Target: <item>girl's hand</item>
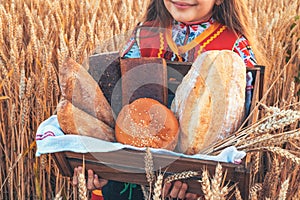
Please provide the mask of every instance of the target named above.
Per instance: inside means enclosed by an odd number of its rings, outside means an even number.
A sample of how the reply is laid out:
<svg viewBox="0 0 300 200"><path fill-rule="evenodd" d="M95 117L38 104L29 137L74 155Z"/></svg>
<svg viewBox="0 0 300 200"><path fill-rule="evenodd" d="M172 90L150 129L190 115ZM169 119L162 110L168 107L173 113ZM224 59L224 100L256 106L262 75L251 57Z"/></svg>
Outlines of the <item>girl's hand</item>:
<svg viewBox="0 0 300 200"><path fill-rule="evenodd" d="M100 189L107 184L108 180L104 179L100 179L96 174L94 174L93 170L88 170L87 188L89 190ZM79 185L78 184L78 178L77 178L79 173L82 173L82 168L80 165L78 168L74 168L74 171L72 183L75 186Z"/></svg>
<svg viewBox="0 0 300 200"><path fill-rule="evenodd" d="M188 189L188 185L187 184L180 181L175 181L173 184L173 188L172 185L172 183L165 183L163 187L163 196L165 197L169 197L175 199L181 199L192 200L196 200L199 196L196 194L190 193L186 193L187 189ZM172 188L171 190L171 186Z"/></svg>

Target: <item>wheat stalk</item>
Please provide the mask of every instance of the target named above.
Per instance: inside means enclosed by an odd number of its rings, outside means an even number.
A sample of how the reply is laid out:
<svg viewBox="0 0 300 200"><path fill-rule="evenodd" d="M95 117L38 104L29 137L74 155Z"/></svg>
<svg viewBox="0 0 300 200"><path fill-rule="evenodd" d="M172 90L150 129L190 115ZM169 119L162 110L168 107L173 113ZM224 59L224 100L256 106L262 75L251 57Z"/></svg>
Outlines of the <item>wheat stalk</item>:
<svg viewBox="0 0 300 200"><path fill-rule="evenodd" d="M205 170L207 169L203 170L202 175L201 187L204 195L205 197L205 199L210 200L213 196L213 194L211 190L211 185L209 177L209 174L207 170Z"/></svg>
<svg viewBox="0 0 300 200"><path fill-rule="evenodd" d="M275 160L274 164L275 164L274 168L272 165L272 169L270 175L270 180L268 184L269 185L268 189L270 199L271 198L275 198L278 191L278 186L279 184L278 177L280 177L281 169L282 169L282 165L277 158L277 157L273 160Z"/></svg>
<svg viewBox="0 0 300 200"><path fill-rule="evenodd" d="M265 196L269 196L270 197L272 193L272 190L274 187L276 191L277 186L277 182L273 182L275 181L274 179L275 177L276 179L279 174L279 170L280 166L279 161L275 156L273 160L272 162L270 171L268 172L267 173L264 179L264 181L262 185L262 194L264 193Z"/></svg>
<svg viewBox="0 0 300 200"><path fill-rule="evenodd" d="M239 189L236 185L235 190L235 199L238 200L243 200Z"/></svg>
<svg viewBox="0 0 300 200"><path fill-rule="evenodd" d="M153 170L154 172L154 167L152 153L151 153L149 148L147 148L146 151L145 158L144 156L145 168L147 181L149 184L153 184L152 183L154 179L154 175Z"/></svg>
<svg viewBox="0 0 300 200"><path fill-rule="evenodd" d="M82 159L83 164L82 171L81 173L78 173L78 187L79 199L82 200L87 200L87 189L85 176L84 172L85 174L85 157L83 154L83 159Z"/></svg>
<svg viewBox="0 0 300 200"><path fill-rule="evenodd" d="M296 129L294 130L285 132L277 134L264 134L264 135L253 138L248 139L248 140L243 142L243 144L236 144L237 148L237 149L244 150L257 148L269 146L276 146L284 144L286 142L294 140L300 138L300 129Z"/></svg>
<svg viewBox="0 0 300 200"><path fill-rule="evenodd" d="M150 187L149 186L150 190L149 192L151 195L152 191L152 184L154 180L155 174L154 176L153 170L154 172L154 166L152 154L150 150L151 149L147 147L146 149L146 153L144 158L145 168L146 175L147 181L148 182Z"/></svg>
<svg viewBox="0 0 300 200"><path fill-rule="evenodd" d="M254 164L252 172L253 173L253 177L255 177L255 175L259 172L260 164L260 152L254 152L254 157L253 155L254 159L253 160Z"/></svg>
<svg viewBox="0 0 300 200"><path fill-rule="evenodd" d="M249 143L248 141L251 140L252 144L256 144L260 141L255 137L262 135L260 139L266 141L272 136L266 135L271 132L282 128L294 123L300 119L300 112L292 110L281 110L275 107L270 107L264 106L266 110L272 114L268 116L261 119L257 122L244 129L233 134L227 138L210 146L206 149L200 152L203 153L210 154L219 153L223 149L229 146L236 146L240 149L246 148Z"/></svg>
<svg viewBox="0 0 300 200"><path fill-rule="evenodd" d="M258 151L262 150L269 151L275 154L292 161L293 162L298 165L300 165L300 158L296 156L295 155L290 153L288 150L280 148L281 147L259 147L261 148L252 149L248 151Z"/></svg>
<svg viewBox="0 0 300 200"><path fill-rule="evenodd" d="M155 183L154 188L153 200L160 200L162 190L163 176L162 174L159 174Z"/></svg>
<svg viewBox="0 0 300 200"><path fill-rule="evenodd" d="M205 197L205 199L211 200L216 199L220 199L225 200L230 191L235 187L235 185L230 187L229 189L227 185L224 185L225 179L227 172L223 176L221 163L220 165L219 162L215 170L215 176L211 179L209 178L209 174L207 170L208 169L203 170L202 175L202 180L200 181L202 190Z"/></svg>
<svg viewBox="0 0 300 200"><path fill-rule="evenodd" d="M296 200L300 199L300 191L299 188L297 193L295 193L295 194L292 198L292 200Z"/></svg>
<svg viewBox="0 0 300 200"><path fill-rule="evenodd" d="M250 188L250 193L249 191L250 199L258 199L258 195L257 193L262 190L262 184L258 183L255 184L255 185Z"/></svg>
<svg viewBox="0 0 300 200"><path fill-rule="evenodd" d="M299 111L287 110L282 110L279 112L274 114L264 123L259 124L258 126L254 127L249 130L248 134L252 134L255 136L262 134L270 133L271 132L289 125L299 120L300 118L300 113Z"/></svg>
<svg viewBox="0 0 300 200"><path fill-rule="evenodd" d="M289 179L288 179L284 181L280 190L280 191L279 195L278 200L284 200L286 199L286 195L289 187Z"/></svg>
<svg viewBox="0 0 300 200"><path fill-rule="evenodd" d="M186 171L178 173L171 175L167 176L164 180L165 183L170 183L174 181L179 180L188 179L196 176L200 174L199 173L195 171Z"/></svg>
<svg viewBox="0 0 300 200"><path fill-rule="evenodd" d="M220 192L221 192L222 176L223 176L222 171L222 166L218 163L215 170L215 174L212 180L211 181L211 188L214 195L215 196L221 196Z"/></svg>
<svg viewBox="0 0 300 200"><path fill-rule="evenodd" d="M144 199L150 199L151 197L150 193L150 189L143 185L141 185L141 187L143 194Z"/></svg>

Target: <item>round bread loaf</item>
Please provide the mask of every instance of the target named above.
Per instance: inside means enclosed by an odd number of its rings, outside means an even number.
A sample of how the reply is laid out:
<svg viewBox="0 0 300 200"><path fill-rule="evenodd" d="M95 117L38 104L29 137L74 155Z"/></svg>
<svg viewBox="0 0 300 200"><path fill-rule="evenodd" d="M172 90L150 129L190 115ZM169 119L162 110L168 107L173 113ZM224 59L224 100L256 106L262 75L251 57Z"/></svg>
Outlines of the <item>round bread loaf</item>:
<svg viewBox="0 0 300 200"><path fill-rule="evenodd" d="M178 150L187 154L196 154L216 141L225 137L236 130L240 125L244 116L245 91L246 83L246 67L243 61L238 54L228 50L221 51L215 50L202 53L196 60L189 71L185 76L176 91L174 99L172 103L171 109L179 120L180 130L178 145Z"/></svg>
<svg viewBox="0 0 300 200"><path fill-rule="evenodd" d="M170 109L165 106L159 102L153 99L149 98L140 98L129 104L124 106L120 112L118 116L116 121L115 132L116 140L121 143L130 145L138 147L143 147L162 148L170 150L174 150L178 140L179 127L178 122L175 116Z"/></svg>

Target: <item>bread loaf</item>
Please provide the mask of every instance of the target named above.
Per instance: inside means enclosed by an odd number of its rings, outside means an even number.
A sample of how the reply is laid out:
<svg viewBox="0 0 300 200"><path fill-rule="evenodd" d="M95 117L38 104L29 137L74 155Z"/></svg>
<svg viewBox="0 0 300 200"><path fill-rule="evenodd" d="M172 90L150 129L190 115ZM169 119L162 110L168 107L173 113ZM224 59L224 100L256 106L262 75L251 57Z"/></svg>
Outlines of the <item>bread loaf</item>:
<svg viewBox="0 0 300 200"><path fill-rule="evenodd" d="M205 52L198 57L176 90L175 97L172 103L171 109L179 119L180 131L178 146L178 151L190 154L199 153L202 149L208 146L217 140L225 137L237 129L243 118L244 112L246 77L246 67L242 59L234 52L227 50L219 51L215 50Z"/></svg>
<svg viewBox="0 0 300 200"><path fill-rule="evenodd" d="M177 120L172 111L165 106L159 102L153 99L147 98L141 98L134 101L130 104L124 106L120 112L118 116L116 121L115 132L116 140L121 143L135 146L140 147L145 147L162 148L170 150L174 150L177 143L179 129Z"/></svg>
<svg viewBox="0 0 300 200"><path fill-rule="evenodd" d="M111 127L114 127L114 118L112 110L109 104L100 88L97 83L87 71L86 69L76 62L70 58L67 58L63 65L59 70L59 79L62 96L69 101L76 107L84 111L102 121Z"/></svg>
<svg viewBox="0 0 300 200"><path fill-rule="evenodd" d="M72 103L67 100L61 100L57 107L57 115L59 124L64 133L68 134L83 135L92 137L108 141L115 141L114 134L114 130L103 122L83 111L76 107L72 105Z"/></svg>

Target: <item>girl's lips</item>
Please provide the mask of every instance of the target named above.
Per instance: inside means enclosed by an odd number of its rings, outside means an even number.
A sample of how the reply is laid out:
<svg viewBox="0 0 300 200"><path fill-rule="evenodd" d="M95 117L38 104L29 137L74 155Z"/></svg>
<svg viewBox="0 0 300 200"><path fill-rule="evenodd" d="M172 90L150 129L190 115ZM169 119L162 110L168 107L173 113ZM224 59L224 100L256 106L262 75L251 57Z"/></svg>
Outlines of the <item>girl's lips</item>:
<svg viewBox="0 0 300 200"><path fill-rule="evenodd" d="M191 6L195 6L196 4L187 3L185 2L175 1L171 1L174 5L176 7L181 9L185 9L191 7Z"/></svg>
<svg viewBox="0 0 300 200"><path fill-rule="evenodd" d="M188 8L192 6L195 6L197 4L193 4L179 1L171 1L174 5L176 7L182 9Z"/></svg>

